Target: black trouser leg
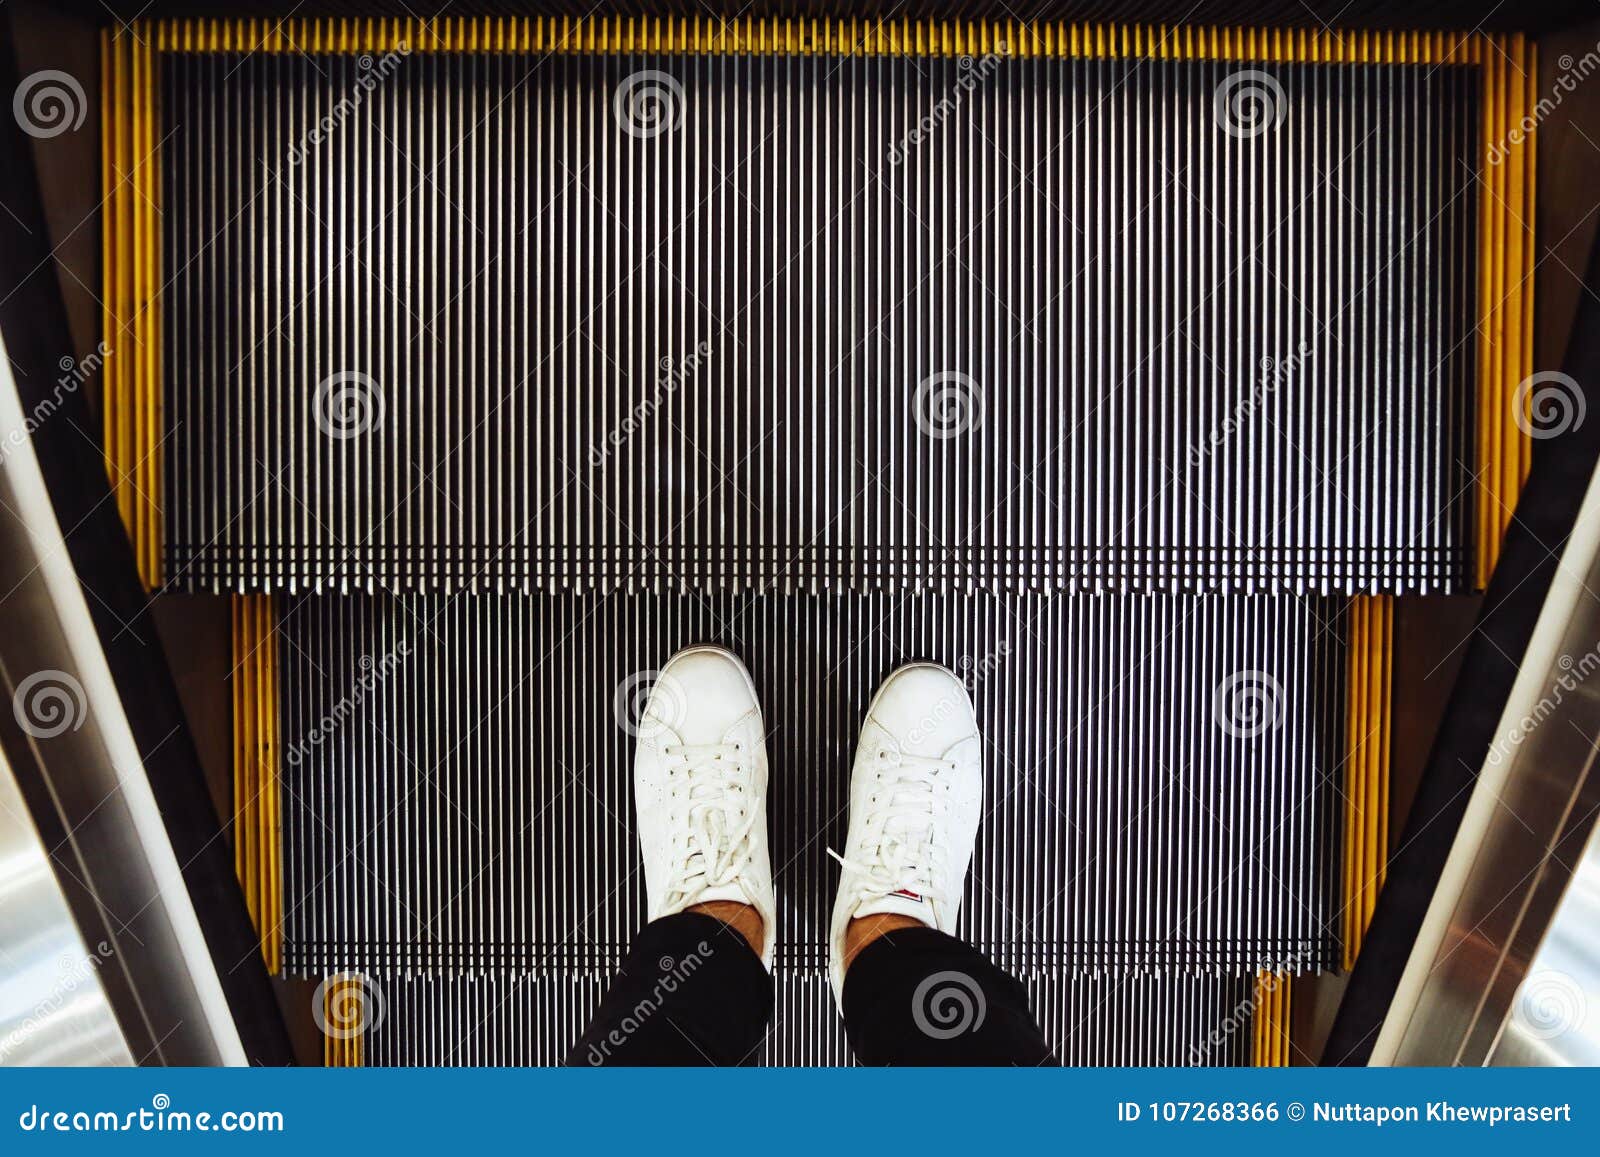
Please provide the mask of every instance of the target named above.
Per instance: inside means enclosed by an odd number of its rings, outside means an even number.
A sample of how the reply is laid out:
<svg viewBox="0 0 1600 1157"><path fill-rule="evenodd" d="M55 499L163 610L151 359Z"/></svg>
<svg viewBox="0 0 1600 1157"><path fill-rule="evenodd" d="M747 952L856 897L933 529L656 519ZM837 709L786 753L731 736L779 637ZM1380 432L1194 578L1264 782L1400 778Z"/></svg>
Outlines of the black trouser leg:
<svg viewBox="0 0 1600 1157"><path fill-rule="evenodd" d="M847 1032L857 1058L865 1065L1035 1065L1056 1063L1030 1010L1023 986L964 942L930 928L907 928L885 934L860 952L846 974L843 1001Z"/></svg>
<svg viewBox="0 0 1600 1157"><path fill-rule="evenodd" d="M773 1009L773 980L744 937L725 923L703 914L685 912L654 921L641 930L588 1029L569 1054L568 1065L737 1065L754 1059Z"/></svg>

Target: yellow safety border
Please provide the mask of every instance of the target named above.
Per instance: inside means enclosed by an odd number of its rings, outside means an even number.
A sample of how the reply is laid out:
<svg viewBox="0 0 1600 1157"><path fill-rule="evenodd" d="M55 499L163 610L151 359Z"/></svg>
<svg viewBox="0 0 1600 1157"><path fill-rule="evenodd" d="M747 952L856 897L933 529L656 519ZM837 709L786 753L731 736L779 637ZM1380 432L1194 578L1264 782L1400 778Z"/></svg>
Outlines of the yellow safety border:
<svg viewBox="0 0 1600 1157"><path fill-rule="evenodd" d="M280 972L282 961L282 912L283 904L277 648L273 597L247 596L232 599L233 651L232 696L234 770L234 837L236 870L252 920L258 930L264 962L272 975Z"/></svg>
<svg viewBox="0 0 1600 1157"><path fill-rule="evenodd" d="M1495 38L1482 33L1262 28L1178 25L917 19L903 17L889 20L762 17L497 17L265 19L196 19L152 21L158 51L217 52L489 52L587 54L670 53L713 55L959 56L992 53L1027 58L1122 58L1327 63L1483 63Z"/></svg>
<svg viewBox="0 0 1600 1157"><path fill-rule="evenodd" d="M1253 994L1252 1039L1252 1065L1256 1067L1288 1067L1291 1063L1291 1037L1292 989L1291 978L1285 973L1257 972Z"/></svg>
<svg viewBox="0 0 1600 1157"><path fill-rule="evenodd" d="M1518 397L1518 388L1533 373L1534 237L1536 151L1529 116L1536 103L1536 48L1520 34L1493 40L1482 62L1481 133L1486 155L1479 176L1479 226L1478 433L1475 546L1475 587L1486 588L1531 464L1532 444L1527 397Z"/></svg>
<svg viewBox="0 0 1600 1157"><path fill-rule="evenodd" d="M157 127L160 121L153 38L119 27L101 35L102 179L102 338L112 355L105 359L102 406L105 459L115 501L134 546L138 571L147 589L156 589L162 583L162 444L163 434L161 308L161 179Z"/></svg>
<svg viewBox="0 0 1600 1157"><path fill-rule="evenodd" d="M1531 438L1514 413L1518 386L1532 374L1534 134L1518 131L1534 104L1535 48L1522 34L1259 28L998 21L659 18L614 16L601 18L209 19L144 21L103 34L105 329L108 339L127 339L139 356L107 359L105 450L117 502L135 545L141 574L152 589L162 582L162 488L160 188L156 56L164 52L417 52L785 54L960 56L991 53L1027 58L1230 60L1277 63L1457 64L1481 69L1483 159L1478 200L1477 460L1472 537L1475 585L1486 586L1531 460Z"/></svg>
<svg viewBox="0 0 1600 1157"><path fill-rule="evenodd" d="M1341 967L1347 971L1354 967L1386 877L1388 845L1392 732L1393 596L1363 596L1350 599L1346 614L1346 702L1344 755L1340 908ZM1252 1064L1259 1066L1289 1065L1291 979L1287 974L1263 972L1257 974L1254 1001Z"/></svg>
<svg viewBox="0 0 1600 1157"><path fill-rule="evenodd" d="M1343 785L1344 805L1341 925L1342 965L1348 971L1356 961L1385 879L1388 848L1394 599L1390 596L1352 598L1348 611L1346 740Z"/></svg>
<svg viewBox="0 0 1600 1157"><path fill-rule="evenodd" d="M365 1063L365 1035L368 1018L368 995L366 981L360 974L345 973L327 978L321 988L323 998L321 1019L324 1035L324 1066L329 1067L362 1067Z"/></svg>

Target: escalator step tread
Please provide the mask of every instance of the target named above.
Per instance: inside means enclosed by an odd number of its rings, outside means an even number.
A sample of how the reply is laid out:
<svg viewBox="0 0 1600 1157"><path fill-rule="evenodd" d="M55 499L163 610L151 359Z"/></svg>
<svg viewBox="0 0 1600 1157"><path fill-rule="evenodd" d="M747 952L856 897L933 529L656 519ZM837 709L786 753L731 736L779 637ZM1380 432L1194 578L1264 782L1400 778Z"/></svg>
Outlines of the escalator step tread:
<svg viewBox="0 0 1600 1157"><path fill-rule="evenodd" d="M566 1060L605 991L607 976L495 977L445 980L416 976L361 980L367 1065L552 1065ZM1060 980L1040 975L1022 978L1032 1008L1057 1058L1067 1065L1249 1065L1253 978L1229 976L1099 976ZM853 1060L825 977L788 975L781 970L776 975L776 1007L762 1052L751 1061L767 1065L843 1065Z"/></svg>
<svg viewBox="0 0 1600 1157"><path fill-rule="evenodd" d="M824 849L843 847L848 778L861 715L878 681L907 660L938 660L959 673L973 692L985 741L985 814L962 911L962 934L1008 970L1060 978L1094 971L1195 973L1316 970L1337 965L1340 791L1344 711L1343 599L926 595L585 597L504 595L311 597L294 604L280 625L285 967L291 974L600 975L615 967L645 915L630 782L638 714L668 656L687 644L719 642L744 658L762 701L770 754L769 833L780 898L777 966L796 976L821 976L837 869Z"/></svg>
<svg viewBox="0 0 1600 1157"><path fill-rule="evenodd" d="M1477 71L1466 66L945 58L268 54L167 52L162 73L167 575L180 588L259 590L351 583L410 588L974 588L1385 592L1458 590L1470 582L1475 372Z"/></svg>

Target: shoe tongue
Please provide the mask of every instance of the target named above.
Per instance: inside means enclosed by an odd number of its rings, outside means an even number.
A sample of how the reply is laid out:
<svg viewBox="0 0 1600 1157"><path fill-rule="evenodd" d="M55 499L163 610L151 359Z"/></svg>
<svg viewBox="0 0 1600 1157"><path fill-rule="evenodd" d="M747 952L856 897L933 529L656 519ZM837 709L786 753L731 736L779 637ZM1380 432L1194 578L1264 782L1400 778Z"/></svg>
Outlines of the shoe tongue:
<svg viewBox="0 0 1600 1157"><path fill-rule="evenodd" d="M713 856L722 853L723 849L715 849L705 846L705 833L699 830L698 824L703 823L713 829L713 843L719 843L727 838L728 815L718 806L697 810L691 804L691 814L697 814L695 833L700 870L708 873L711 869ZM711 901L731 900L748 904L752 901L734 879L728 883L707 886L697 894L696 903ZM719 806L721 800L713 800Z"/></svg>
<svg viewBox="0 0 1600 1157"><path fill-rule="evenodd" d="M732 901L747 905L755 903L736 878L725 883L705 884L693 893L693 904L698 904L717 901ZM705 857L705 850L691 854L691 864L698 858L698 869L702 878L708 873L712 865Z"/></svg>

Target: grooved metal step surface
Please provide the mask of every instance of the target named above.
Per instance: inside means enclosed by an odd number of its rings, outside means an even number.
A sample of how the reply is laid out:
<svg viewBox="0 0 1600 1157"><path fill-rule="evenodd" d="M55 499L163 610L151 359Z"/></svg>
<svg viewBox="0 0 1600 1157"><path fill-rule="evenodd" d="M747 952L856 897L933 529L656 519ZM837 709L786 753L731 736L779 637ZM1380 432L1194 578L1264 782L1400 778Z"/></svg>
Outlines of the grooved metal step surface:
<svg viewBox="0 0 1600 1157"><path fill-rule="evenodd" d="M162 61L167 577L181 588L254 590L313 587L973 588L1359 591L1456 590L1466 576L1474 361L1477 73L1469 67L976 58L173 53Z"/></svg>
<svg viewBox="0 0 1600 1157"><path fill-rule="evenodd" d="M295 603L280 625L285 970L317 978L348 969L375 977L605 977L645 917L630 781L638 713L667 657L686 644L717 641L744 657L761 695L771 757L769 828L779 899L777 969L796 984L825 975L825 931L838 872L824 849L842 846L849 771L862 713L878 681L906 660L935 659L963 674L977 703L985 742L986 811L964 902L961 933L1003 967L1046 987L1066 1007L1076 978L1092 974L1188 976L1323 969L1338 960L1338 778L1343 738L1343 601L1270 597L940 595L899 596L313 596Z"/></svg>
<svg viewBox="0 0 1600 1157"><path fill-rule="evenodd" d="M368 1022L366 1063L377 1065L542 1065L563 1063L603 995L608 978L579 974L506 978L492 975L446 980L421 976L363 981L362 1009ZM1249 1065L1252 978L1225 976L1081 976L1065 982L1036 974L1022 977L1033 1008L1059 1060L1068 1065ZM764 1046L750 1062L772 1065L844 1065L853 1060L825 976L792 977L779 970L775 1011Z"/></svg>

